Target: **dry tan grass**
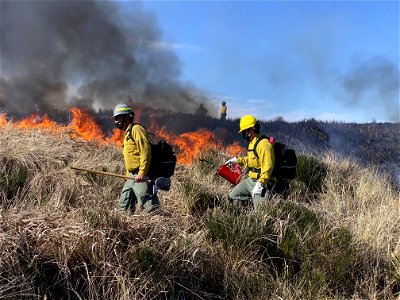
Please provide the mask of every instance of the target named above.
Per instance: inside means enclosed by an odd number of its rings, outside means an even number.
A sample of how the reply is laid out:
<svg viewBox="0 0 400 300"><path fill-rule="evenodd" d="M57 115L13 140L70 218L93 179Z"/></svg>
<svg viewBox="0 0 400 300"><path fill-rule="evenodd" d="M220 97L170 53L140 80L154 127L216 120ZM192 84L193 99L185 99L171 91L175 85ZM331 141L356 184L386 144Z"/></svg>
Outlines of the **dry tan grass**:
<svg viewBox="0 0 400 300"><path fill-rule="evenodd" d="M389 255L392 253L400 255L398 251L400 240L400 193L392 187L389 180L383 174L379 174L377 170L372 168L362 168L348 160L340 161L330 154L324 160L329 167L324 191L321 198L320 205L321 210L325 211L331 221L338 225L344 225L350 229L358 241L366 243L372 247L375 251Z"/></svg>
<svg viewBox="0 0 400 300"><path fill-rule="evenodd" d="M348 161L340 161L331 155L324 160L329 169L322 190L311 204L303 193L296 190L296 183L287 199L277 197L258 212L234 209L226 203L230 185L215 174L217 168L228 156L214 149L201 154L212 164L196 162L190 167L178 166L169 192L159 192L162 208L158 212L129 216L118 213L116 206L123 180L111 177L77 172L70 169L71 165L124 174L121 150L115 147L73 139L66 133L52 134L42 130L24 131L8 126L0 130L0 200L0 252L0 298L20 299L55 298L69 297L75 299L288 299L362 299L369 298L394 299L400 290L399 219L400 211L399 196L386 179L373 170L360 167Z"/></svg>

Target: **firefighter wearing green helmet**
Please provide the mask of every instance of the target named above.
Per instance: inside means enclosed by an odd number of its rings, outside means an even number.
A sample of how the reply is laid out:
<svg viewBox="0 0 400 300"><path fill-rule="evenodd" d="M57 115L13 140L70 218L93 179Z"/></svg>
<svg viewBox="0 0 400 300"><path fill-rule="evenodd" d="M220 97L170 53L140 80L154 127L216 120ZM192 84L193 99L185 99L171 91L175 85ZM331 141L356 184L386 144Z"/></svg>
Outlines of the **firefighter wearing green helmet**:
<svg viewBox="0 0 400 300"><path fill-rule="evenodd" d="M274 182L271 177L275 161L275 156L273 146L268 139L261 139L260 124L253 115L244 115L240 121L240 132L244 139L249 142L247 155L243 157L234 157L228 160L225 164L230 164L234 163L249 169L248 177L233 188L229 195L230 200L235 202L244 203L250 199L251 197L255 210L270 196L270 192L274 186ZM257 150L254 149L256 144Z"/></svg>
<svg viewBox="0 0 400 300"><path fill-rule="evenodd" d="M156 193L152 191L152 184L148 182L147 173L149 169L151 158L151 147L149 135L144 127L138 123L134 123L134 111L130 106L121 103L116 105L113 114L114 121L117 128L124 131L124 140L123 149L124 161L127 175L132 176L132 180L127 180L123 187L119 201L119 206L120 210L129 213L142 209L148 211L158 207L159 201Z"/></svg>

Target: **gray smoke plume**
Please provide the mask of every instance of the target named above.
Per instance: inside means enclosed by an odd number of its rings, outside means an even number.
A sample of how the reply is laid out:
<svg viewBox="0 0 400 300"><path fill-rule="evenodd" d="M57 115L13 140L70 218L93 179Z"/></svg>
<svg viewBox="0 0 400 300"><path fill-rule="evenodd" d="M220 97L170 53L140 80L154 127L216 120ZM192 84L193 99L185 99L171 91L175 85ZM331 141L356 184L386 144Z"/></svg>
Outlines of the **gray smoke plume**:
<svg viewBox="0 0 400 300"><path fill-rule="evenodd" d="M399 99L399 69L395 63L382 56L376 56L371 58L358 61L353 63L352 67L342 79L342 85L348 96L347 98L350 105L362 104L367 105L373 110L382 107L392 122L400 122Z"/></svg>
<svg viewBox="0 0 400 300"><path fill-rule="evenodd" d="M51 109L63 110L72 105L84 106L94 108L110 109L117 103L129 98L138 101L175 111L190 113L194 112L200 104L208 101L204 93L193 86L183 83L180 79L180 64L175 54L169 50L154 45L161 45L162 35L154 16L144 10L140 2L129 2L129 11L121 12L115 4L105 1L4 1L0 2L0 52L1 56L0 99L0 110L26 115L32 112L45 112Z"/></svg>

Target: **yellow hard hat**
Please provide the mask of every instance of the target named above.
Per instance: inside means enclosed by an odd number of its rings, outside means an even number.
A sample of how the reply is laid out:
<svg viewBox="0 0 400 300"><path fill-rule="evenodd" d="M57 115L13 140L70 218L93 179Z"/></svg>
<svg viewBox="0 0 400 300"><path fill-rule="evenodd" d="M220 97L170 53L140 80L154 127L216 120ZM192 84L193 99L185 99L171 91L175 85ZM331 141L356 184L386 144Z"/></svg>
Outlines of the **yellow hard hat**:
<svg viewBox="0 0 400 300"><path fill-rule="evenodd" d="M239 133L245 130L254 127L257 122L256 118L254 116L248 115L244 115L240 120L240 129Z"/></svg>

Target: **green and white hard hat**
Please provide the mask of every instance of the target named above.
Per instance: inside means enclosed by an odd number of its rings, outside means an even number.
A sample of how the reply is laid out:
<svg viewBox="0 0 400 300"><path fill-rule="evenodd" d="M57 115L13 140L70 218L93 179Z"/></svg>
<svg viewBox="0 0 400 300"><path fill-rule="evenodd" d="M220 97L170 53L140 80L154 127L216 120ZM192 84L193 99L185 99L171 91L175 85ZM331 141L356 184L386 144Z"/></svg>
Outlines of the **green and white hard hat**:
<svg viewBox="0 0 400 300"><path fill-rule="evenodd" d="M127 104L121 103L115 106L113 113L113 117L116 117L118 115L129 114L133 114L133 109L129 106Z"/></svg>

